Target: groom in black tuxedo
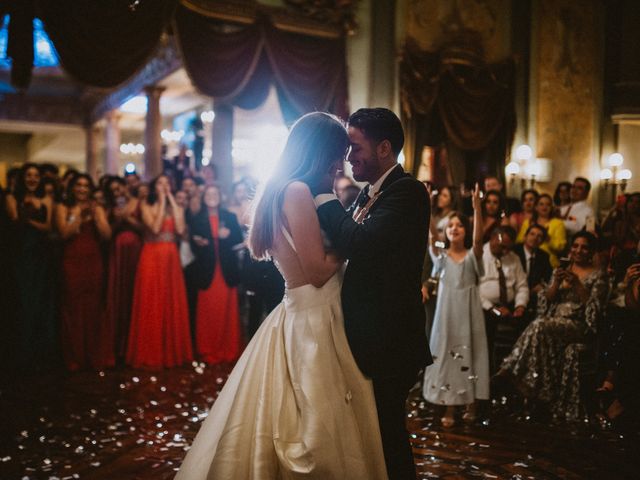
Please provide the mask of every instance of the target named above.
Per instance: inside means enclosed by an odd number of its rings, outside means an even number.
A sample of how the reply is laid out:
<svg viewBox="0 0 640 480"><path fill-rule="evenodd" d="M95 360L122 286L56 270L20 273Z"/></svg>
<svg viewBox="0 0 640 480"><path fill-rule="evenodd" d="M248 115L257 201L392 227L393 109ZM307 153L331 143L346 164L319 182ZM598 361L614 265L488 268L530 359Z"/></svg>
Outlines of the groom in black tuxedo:
<svg viewBox="0 0 640 480"><path fill-rule="evenodd" d="M430 211L428 195L424 185L405 172L396 160L404 144L404 134L398 117L387 108L359 109L349 119L347 126L352 148L348 157L355 180L369 183L360 193L356 201L346 212L334 195L324 194L315 196L321 225L339 254L348 259L342 290L342 301L346 333L352 353L361 371L372 379L377 407L386 464L390 480L415 479L415 468L407 431L405 403L410 389L416 381L418 372L432 361L425 333L425 316L421 298L421 271L426 249Z"/></svg>

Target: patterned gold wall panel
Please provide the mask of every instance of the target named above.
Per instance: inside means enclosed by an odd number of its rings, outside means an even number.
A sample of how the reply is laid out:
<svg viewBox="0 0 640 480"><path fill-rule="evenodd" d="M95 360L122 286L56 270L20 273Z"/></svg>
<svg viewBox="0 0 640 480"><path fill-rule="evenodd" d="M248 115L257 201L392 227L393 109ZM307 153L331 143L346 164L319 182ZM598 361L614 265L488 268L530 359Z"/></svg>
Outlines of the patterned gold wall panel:
<svg viewBox="0 0 640 480"><path fill-rule="evenodd" d="M538 157L550 158L553 162L553 184L581 175L595 180L593 164L598 154L596 150L601 103L602 92L601 77L601 42L598 0L539 0L535 25L531 36L538 52L532 58L532 88L536 89L535 102L529 107L535 109L536 139L536 152Z"/></svg>
<svg viewBox="0 0 640 480"><path fill-rule="evenodd" d="M485 58L489 63L503 59L509 55L510 43L510 0L409 0L409 8L407 8L406 34L416 40L422 49L433 51L438 49L443 43L450 39L463 29L479 32L485 54Z"/></svg>

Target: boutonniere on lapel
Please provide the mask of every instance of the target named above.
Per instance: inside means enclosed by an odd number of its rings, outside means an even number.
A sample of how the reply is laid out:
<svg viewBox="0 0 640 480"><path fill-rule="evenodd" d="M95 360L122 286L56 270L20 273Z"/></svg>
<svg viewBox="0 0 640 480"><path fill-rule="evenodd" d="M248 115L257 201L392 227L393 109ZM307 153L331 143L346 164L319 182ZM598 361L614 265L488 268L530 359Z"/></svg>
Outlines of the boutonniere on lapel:
<svg viewBox="0 0 640 480"><path fill-rule="evenodd" d="M354 211L353 218L356 223L362 224L367 217L371 208L376 201L379 197L380 191L379 191L374 194L374 196L367 201L364 205L357 207Z"/></svg>

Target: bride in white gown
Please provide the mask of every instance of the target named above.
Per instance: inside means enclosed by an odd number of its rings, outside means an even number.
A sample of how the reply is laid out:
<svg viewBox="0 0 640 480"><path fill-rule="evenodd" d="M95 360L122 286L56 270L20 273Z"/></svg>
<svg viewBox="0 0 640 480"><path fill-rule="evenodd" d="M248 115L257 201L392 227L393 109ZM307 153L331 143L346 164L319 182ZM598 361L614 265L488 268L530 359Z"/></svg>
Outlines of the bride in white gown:
<svg viewBox="0 0 640 480"><path fill-rule="evenodd" d="M267 317L239 360L196 437L177 475L176 480L269 480L273 479L362 480L387 479L372 384L359 370L352 356L344 331L340 295L342 262L325 252L312 194L333 181L336 170L344 159L349 143L345 128L335 117L322 113L312 113L303 117L293 126L278 165L257 201L249 239L251 251L258 258L272 256L285 279L286 291L282 303Z"/></svg>

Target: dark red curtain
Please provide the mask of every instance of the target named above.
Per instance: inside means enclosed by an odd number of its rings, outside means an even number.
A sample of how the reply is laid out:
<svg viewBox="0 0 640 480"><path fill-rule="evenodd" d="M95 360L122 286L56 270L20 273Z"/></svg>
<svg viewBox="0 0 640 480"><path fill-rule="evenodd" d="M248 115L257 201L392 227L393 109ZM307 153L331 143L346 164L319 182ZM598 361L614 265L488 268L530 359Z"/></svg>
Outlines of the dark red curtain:
<svg viewBox="0 0 640 480"><path fill-rule="evenodd" d="M124 82L146 63L157 47L162 33L166 28L173 14L177 0L142 0L138 2L131 0L112 0L106 1L84 0L36 0L39 15L59 55L61 63L66 71L80 82L99 87L114 87Z"/></svg>
<svg viewBox="0 0 640 480"><path fill-rule="evenodd" d="M11 81L14 86L19 89L23 89L27 88L30 82L34 57L33 34L33 21L35 9L35 5L33 0L5 2L0 13L0 22L6 13L10 13L10 20L8 34L7 56L12 59Z"/></svg>
<svg viewBox="0 0 640 480"><path fill-rule="evenodd" d="M331 111L342 116L347 114L346 99L347 93L344 38L320 38L280 31L263 16L251 25L233 26L194 12L183 6L178 6L175 17L175 30L180 44L185 65L193 82L200 91L212 97L219 103L227 103L246 108L255 108L264 102L270 84L275 84L284 118L289 124L305 113L316 110Z"/></svg>
<svg viewBox="0 0 640 480"><path fill-rule="evenodd" d="M327 39L307 36L281 31L267 24L265 29L266 39L265 46L273 71L280 102L285 120L290 123L303 114L312 111L330 111L345 118L348 113L346 105L346 95L347 87L346 76L345 45L344 38L334 39Z"/></svg>
<svg viewBox="0 0 640 480"><path fill-rule="evenodd" d="M515 65L513 59L497 64L489 65L459 57L451 56L446 52L431 52L420 50L416 43L410 39L405 46L400 66L401 96L404 116L411 122L415 135L415 151L420 153L423 145L435 146L450 144L463 151L490 152L489 157L503 161L506 157L511 146L516 127L515 106Z"/></svg>
<svg viewBox="0 0 640 480"><path fill-rule="evenodd" d="M175 15L176 30L184 65L194 85L203 93L216 99L218 103L233 104L247 108L257 108L267 98L271 76L271 72L263 50L264 40L261 23L237 26L219 22L183 7L179 7Z"/></svg>
<svg viewBox="0 0 640 480"><path fill-rule="evenodd" d="M344 38L324 38L298 34L279 30L264 15L250 25L234 25L211 18L201 11L195 12L183 5L177 6L178 0L112 0L106 1L84 0L12 0L10 11L9 55L13 60L12 78L14 85L25 89L30 82L33 59L33 42L32 21L35 16L40 17L66 71L74 78L87 85L110 88L120 85L135 74L146 62L157 48L161 36L171 19L175 17L175 32L181 46L184 65L199 91L214 98L218 105L231 104L247 109L257 108L266 99L271 83L276 86L285 120L290 123L305 113L317 110L333 112L344 117L347 113L347 88Z"/></svg>

